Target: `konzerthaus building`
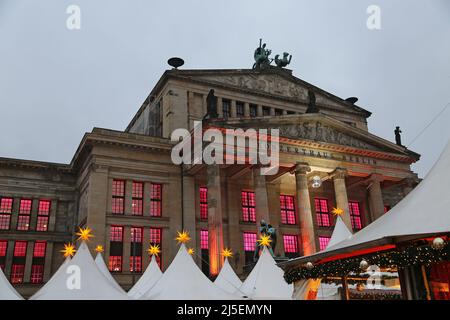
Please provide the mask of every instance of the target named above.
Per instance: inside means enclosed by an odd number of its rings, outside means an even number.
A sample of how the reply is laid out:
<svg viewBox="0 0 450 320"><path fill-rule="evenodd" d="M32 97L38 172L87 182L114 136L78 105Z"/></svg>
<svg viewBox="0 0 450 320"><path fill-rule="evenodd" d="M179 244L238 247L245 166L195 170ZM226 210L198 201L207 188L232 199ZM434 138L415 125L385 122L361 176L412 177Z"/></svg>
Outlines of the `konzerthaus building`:
<svg viewBox="0 0 450 320"><path fill-rule="evenodd" d="M151 242L160 244L162 251L159 261L164 270L177 252L176 232L184 229L190 232L196 261L206 273L216 274L222 262L219 253L221 247L230 247L234 253L232 263L239 274L252 259L259 221L264 218L278 230L277 255L291 257L311 253L325 247L333 229L334 218L330 211L335 207L344 208L343 220L355 231L377 219L393 206L415 186L417 178L410 165L419 159L419 155L402 146L369 133L367 120L372 113L354 104L356 99L342 99L294 76L290 70L271 67L264 69L211 70L169 70L164 73L124 131L96 128L85 134L70 164L61 164L27 160L0 158L0 265L13 284L25 295L29 295L51 276L64 260L60 252L65 242L74 241L73 233L78 226L89 226L95 236L90 246L103 245L105 258L119 283L128 289L150 262L146 250ZM207 111L207 96L212 88L217 98L218 118L204 121L204 126L231 128L280 128L280 169L277 175L261 176L258 167L246 164L217 165L174 165L171 159L171 133L178 128L193 129L193 121L202 121ZM321 185L312 186L313 177L320 177Z"/></svg>

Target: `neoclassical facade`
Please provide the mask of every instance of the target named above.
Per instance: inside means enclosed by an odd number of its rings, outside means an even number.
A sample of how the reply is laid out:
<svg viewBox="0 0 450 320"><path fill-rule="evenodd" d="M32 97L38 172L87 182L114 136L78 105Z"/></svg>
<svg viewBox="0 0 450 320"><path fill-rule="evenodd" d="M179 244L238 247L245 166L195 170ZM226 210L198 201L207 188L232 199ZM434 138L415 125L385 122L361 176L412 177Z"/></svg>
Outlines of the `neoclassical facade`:
<svg viewBox="0 0 450 320"><path fill-rule="evenodd" d="M343 218L348 227L356 231L383 215L419 182L410 165L419 159L419 155L401 146L371 134L366 123L371 113L356 105L353 99L344 100L297 78L287 69L270 68L263 70L169 70L164 73L124 131L95 128L84 136L70 164L59 164L0 158L0 265L11 280L25 295L31 294L54 273L63 260L60 251L65 242L74 241L73 233L79 225L92 228L95 238L90 244L92 248L99 244L105 247L104 257L119 283L128 289L150 262L146 250L150 243L159 244L163 250L158 262L164 270L177 252L176 233L183 229L189 231L195 259L204 272L213 276L219 272L222 261L220 250L226 246L234 251L233 266L242 276L245 266L251 263L260 220L265 220L275 227L278 235L275 254L288 257L310 254L325 247L333 229L334 218L331 212L335 206L344 210ZM279 129L280 169L276 175L261 176L259 166L250 164L196 164L174 165L170 152L176 143L171 141L171 133L179 127L194 131L194 121L202 121L207 113L207 96L212 88L217 98L218 118L203 121L204 128ZM316 112L306 112L313 103ZM319 176L321 184L312 186Z"/></svg>

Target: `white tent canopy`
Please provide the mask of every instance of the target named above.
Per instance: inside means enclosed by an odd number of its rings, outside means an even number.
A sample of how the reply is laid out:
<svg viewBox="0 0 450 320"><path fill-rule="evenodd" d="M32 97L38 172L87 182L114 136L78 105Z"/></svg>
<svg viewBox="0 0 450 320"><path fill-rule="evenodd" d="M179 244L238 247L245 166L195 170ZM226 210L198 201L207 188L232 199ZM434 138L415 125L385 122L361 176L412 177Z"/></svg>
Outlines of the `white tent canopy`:
<svg viewBox="0 0 450 320"><path fill-rule="evenodd" d="M140 298L153 287L160 278L161 278L162 274L157 262L155 256L153 255L150 263L144 273L134 286L128 291L128 296L138 299Z"/></svg>
<svg viewBox="0 0 450 320"><path fill-rule="evenodd" d="M4 274L1 268L0 269L0 300L23 300L23 299L20 295L13 287L8 280Z"/></svg>
<svg viewBox="0 0 450 320"><path fill-rule="evenodd" d="M337 216L337 217L334 229L330 240L326 248L327 249L343 241L352 237L352 233L345 224L340 216Z"/></svg>
<svg viewBox="0 0 450 320"><path fill-rule="evenodd" d="M326 251L331 251L347 247L368 243L385 238L418 235L426 235L444 233L450 232L450 214L447 212L450 207L450 172L449 168L450 160L450 143L448 143L440 157L423 181L401 201L387 213L351 237L335 245L328 247Z"/></svg>
<svg viewBox="0 0 450 320"><path fill-rule="evenodd" d="M102 273L110 282L113 286L121 292L125 294L125 292L122 288L117 282L111 274L106 265L104 261L103 256L99 251L95 259L95 262L97 266Z"/></svg>
<svg viewBox="0 0 450 320"><path fill-rule="evenodd" d="M242 286L242 282L241 281L232 268L228 260L228 258L226 258L223 266L218 276L214 282L218 287L225 291L229 293L233 293L237 290Z"/></svg>
<svg viewBox="0 0 450 320"><path fill-rule="evenodd" d="M283 275L283 271L277 266L275 261L265 246L263 251L253 269L239 290L251 299L292 299L293 285L285 282Z"/></svg>
<svg viewBox="0 0 450 320"><path fill-rule="evenodd" d="M103 299L108 300L121 300L128 299L127 295L116 288L103 274L97 266L93 259L85 242L82 242L74 257L66 260L53 276L37 293L30 298L32 300L99 300Z"/></svg>
<svg viewBox="0 0 450 320"><path fill-rule="evenodd" d="M163 299L174 300L217 300L234 299L238 298L227 293L215 285L203 274L187 251L185 245L182 244L175 258L156 284L147 292L142 297L142 299L154 299L159 300Z"/></svg>

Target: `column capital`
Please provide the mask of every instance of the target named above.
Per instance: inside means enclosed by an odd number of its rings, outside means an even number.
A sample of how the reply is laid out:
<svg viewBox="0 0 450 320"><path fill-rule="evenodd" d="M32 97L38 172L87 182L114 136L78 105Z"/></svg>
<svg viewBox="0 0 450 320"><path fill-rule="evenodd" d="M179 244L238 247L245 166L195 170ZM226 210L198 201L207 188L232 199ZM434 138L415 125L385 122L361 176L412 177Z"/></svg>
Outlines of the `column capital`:
<svg viewBox="0 0 450 320"><path fill-rule="evenodd" d="M332 174L334 179L345 179L345 178L348 174L348 173L347 169L343 168L337 167L333 172Z"/></svg>
<svg viewBox="0 0 450 320"><path fill-rule="evenodd" d="M372 174L371 174L368 180L370 182L382 182L384 180L384 176L382 174L374 173Z"/></svg>
<svg viewBox="0 0 450 320"><path fill-rule="evenodd" d="M295 166L291 171L291 173L296 175L301 174L306 174L309 172L311 172L311 169L308 163L304 162L298 162Z"/></svg>

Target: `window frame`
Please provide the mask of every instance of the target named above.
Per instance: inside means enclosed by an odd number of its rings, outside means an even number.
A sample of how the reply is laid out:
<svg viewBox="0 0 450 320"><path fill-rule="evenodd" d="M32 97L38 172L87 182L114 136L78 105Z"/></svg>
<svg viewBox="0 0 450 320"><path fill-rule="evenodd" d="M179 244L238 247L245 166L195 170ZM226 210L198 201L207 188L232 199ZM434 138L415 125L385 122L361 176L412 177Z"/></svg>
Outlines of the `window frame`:
<svg viewBox="0 0 450 320"><path fill-rule="evenodd" d="M243 190L241 192L241 221L248 223L256 223L256 206L255 191ZM252 195L251 197L249 196Z"/></svg>
<svg viewBox="0 0 450 320"><path fill-rule="evenodd" d="M314 199L314 206L316 218L316 222L318 227L328 228L332 226L333 225L331 216L329 208L330 208L329 203L329 198L317 197L315 198ZM326 205L326 210L323 209L322 201L325 201ZM319 210L317 210L318 208L318 204L319 206Z"/></svg>
<svg viewBox="0 0 450 320"><path fill-rule="evenodd" d="M297 223L295 196L286 194L280 194L280 211L281 223L284 225L296 225ZM292 208L289 208L287 204L287 199L291 199L292 201ZM292 221L290 218L293 218L293 223ZM284 207L283 205L284 202Z"/></svg>

